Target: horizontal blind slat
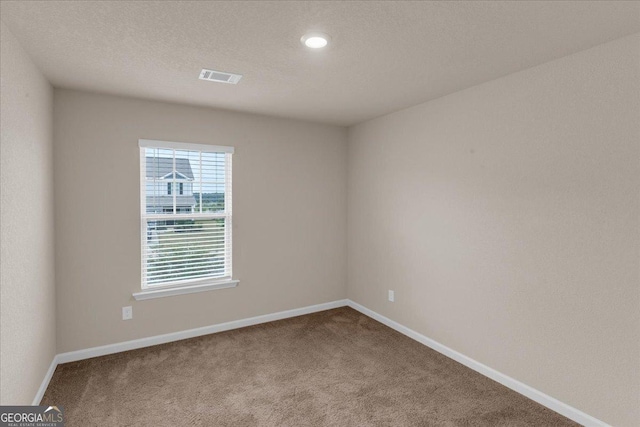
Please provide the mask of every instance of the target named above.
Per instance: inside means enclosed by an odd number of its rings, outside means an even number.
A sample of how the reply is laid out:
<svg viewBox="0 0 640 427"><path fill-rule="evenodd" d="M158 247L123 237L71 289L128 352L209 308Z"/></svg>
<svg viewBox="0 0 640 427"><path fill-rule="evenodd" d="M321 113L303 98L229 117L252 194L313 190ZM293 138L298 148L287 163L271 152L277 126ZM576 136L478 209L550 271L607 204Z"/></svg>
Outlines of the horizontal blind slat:
<svg viewBox="0 0 640 427"><path fill-rule="evenodd" d="M171 261L164 261L156 263L152 260L148 263L145 271L158 271L168 269L175 269L184 266L212 265L216 264L220 262L224 262L224 257L222 256L213 260L209 257L197 259L198 258L181 258L175 259Z"/></svg>

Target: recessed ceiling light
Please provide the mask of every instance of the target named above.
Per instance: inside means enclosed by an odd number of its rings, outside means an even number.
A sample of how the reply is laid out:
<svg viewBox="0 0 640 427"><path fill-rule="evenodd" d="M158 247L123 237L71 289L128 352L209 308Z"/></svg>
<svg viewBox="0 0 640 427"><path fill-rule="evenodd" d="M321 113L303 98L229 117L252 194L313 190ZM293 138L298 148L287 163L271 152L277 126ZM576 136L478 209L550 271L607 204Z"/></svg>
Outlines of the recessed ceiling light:
<svg viewBox="0 0 640 427"><path fill-rule="evenodd" d="M331 39L330 36L324 33L316 32L311 32L306 34L301 38L301 42L306 46L313 49L318 49L326 47Z"/></svg>

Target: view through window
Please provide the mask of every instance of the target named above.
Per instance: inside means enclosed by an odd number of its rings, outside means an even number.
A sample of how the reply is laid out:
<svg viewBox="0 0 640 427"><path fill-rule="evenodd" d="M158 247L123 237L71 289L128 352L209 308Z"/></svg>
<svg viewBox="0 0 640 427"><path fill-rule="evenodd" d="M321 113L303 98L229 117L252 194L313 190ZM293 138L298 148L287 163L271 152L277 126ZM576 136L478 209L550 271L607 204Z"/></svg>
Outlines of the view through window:
<svg viewBox="0 0 640 427"><path fill-rule="evenodd" d="M233 147L228 147L140 140L142 255L142 288L205 283L232 278L231 254L231 166Z"/></svg>

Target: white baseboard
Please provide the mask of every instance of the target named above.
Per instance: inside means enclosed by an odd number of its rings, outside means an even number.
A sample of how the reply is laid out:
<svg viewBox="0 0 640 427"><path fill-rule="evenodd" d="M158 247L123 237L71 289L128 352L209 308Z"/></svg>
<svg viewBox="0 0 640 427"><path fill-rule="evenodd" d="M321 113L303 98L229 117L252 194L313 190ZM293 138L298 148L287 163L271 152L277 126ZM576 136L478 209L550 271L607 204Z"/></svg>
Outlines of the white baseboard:
<svg viewBox="0 0 640 427"><path fill-rule="evenodd" d="M298 316L331 309L348 305L348 300L338 300L331 302L325 303L248 318L177 332L154 336L81 350L58 354L58 363L65 363L146 347L216 333Z"/></svg>
<svg viewBox="0 0 640 427"><path fill-rule="evenodd" d="M123 342L58 354L54 358L33 401L32 405L39 405L58 364L71 362L156 345L235 329L318 312L340 307L347 306L348 300L344 299L300 308L273 313L204 327Z"/></svg>
<svg viewBox="0 0 640 427"><path fill-rule="evenodd" d="M546 394L489 367L442 344L415 331L390 319L351 300L348 300L348 306L377 321L464 365L477 372L517 392L542 405L582 425L589 427L611 427L607 424Z"/></svg>
<svg viewBox="0 0 640 427"><path fill-rule="evenodd" d="M55 355L47 371L32 403L33 407L39 405L47 388L55 370L58 364L58 360L57 359L58 355Z"/></svg>
<svg viewBox="0 0 640 427"><path fill-rule="evenodd" d="M346 299L269 314L198 328L86 349L58 354L54 358L33 401L33 405L39 405L57 365L61 363L66 363L176 341L240 328L308 314L344 306L348 306L377 321L419 342L501 384L572 420L588 427L610 427L609 425L540 391L489 367L442 344L398 323L351 300Z"/></svg>

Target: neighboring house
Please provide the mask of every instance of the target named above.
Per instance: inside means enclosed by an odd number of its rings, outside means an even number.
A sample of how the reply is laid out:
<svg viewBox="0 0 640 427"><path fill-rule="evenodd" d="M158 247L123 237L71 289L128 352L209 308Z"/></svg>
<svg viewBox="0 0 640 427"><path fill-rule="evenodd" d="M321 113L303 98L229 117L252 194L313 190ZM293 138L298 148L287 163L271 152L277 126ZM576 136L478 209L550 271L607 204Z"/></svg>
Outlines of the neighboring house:
<svg viewBox="0 0 640 427"><path fill-rule="evenodd" d="M197 202L193 194L193 185L194 177L189 160L180 158L175 158L175 170L174 167L173 158L153 157L146 157L147 198L146 199L147 213L173 213L174 196L176 203L176 213L190 213L194 211Z"/></svg>

